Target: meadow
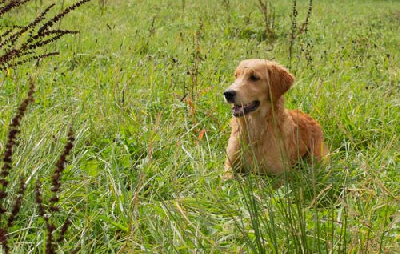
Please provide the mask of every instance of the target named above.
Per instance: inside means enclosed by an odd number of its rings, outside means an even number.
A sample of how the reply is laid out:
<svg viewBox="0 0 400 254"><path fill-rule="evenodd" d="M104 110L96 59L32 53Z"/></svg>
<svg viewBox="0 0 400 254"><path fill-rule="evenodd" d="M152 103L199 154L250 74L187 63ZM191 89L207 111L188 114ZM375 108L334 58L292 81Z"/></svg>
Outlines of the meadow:
<svg viewBox="0 0 400 254"><path fill-rule="evenodd" d="M11 120L29 88L30 78L36 85L35 99L21 122L21 132L14 150L7 207L12 207L12 198L18 196L19 177L24 174L26 188L20 211L8 233L10 253L45 253L48 234L35 199L35 183L38 179L43 183L42 194L45 200L51 196L50 185L57 161L67 142L68 130L72 125L75 141L61 179L59 210L50 215L59 230L67 218L71 223L63 241L57 244L58 252L99 253L400 253L400 1L331 1L325 0L313 1L311 10L308 1L270 0L268 26L257 1L221 0L169 0L161 1L129 0L90 1L57 24L62 28L80 30L80 34L65 36L45 49L59 51L60 55L8 69L0 74L0 155L4 153ZM223 92L234 80L234 68L245 58L262 58L275 60L288 68L297 77L294 86L286 95L286 107L303 111L320 121L331 153L329 162L322 166L303 162L282 176L246 175L227 181L222 179L225 150L230 132L231 107L223 101ZM72 1L41 0L33 2L1 18L0 24L26 24L50 3L55 2L58 10Z"/></svg>

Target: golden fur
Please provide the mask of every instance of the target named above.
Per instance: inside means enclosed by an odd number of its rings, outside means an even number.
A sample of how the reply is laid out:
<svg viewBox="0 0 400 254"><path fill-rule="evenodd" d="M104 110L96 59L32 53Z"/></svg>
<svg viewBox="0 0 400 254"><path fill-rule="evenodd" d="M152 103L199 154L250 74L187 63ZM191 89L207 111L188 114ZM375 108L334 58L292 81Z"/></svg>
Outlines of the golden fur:
<svg viewBox="0 0 400 254"><path fill-rule="evenodd" d="M225 163L225 177L231 177L233 171L246 172L250 170L271 175L279 174L283 172L301 158L310 154L320 161L328 152L323 140L323 132L321 126L311 117L300 111L289 111L284 108L284 94L290 89L295 79L285 68L274 62L260 59L249 59L241 62L237 68L235 74L236 80L224 93L228 103L232 103L234 116L231 122L232 132L228 142L227 153L228 157Z"/></svg>

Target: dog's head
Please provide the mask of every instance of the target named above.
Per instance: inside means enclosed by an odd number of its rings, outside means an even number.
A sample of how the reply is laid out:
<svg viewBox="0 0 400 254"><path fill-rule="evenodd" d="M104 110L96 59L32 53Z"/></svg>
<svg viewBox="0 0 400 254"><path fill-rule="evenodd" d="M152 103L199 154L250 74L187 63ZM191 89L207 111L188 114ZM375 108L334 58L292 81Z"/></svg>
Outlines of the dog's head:
<svg viewBox="0 0 400 254"><path fill-rule="evenodd" d="M267 109L276 101L288 91L294 82L294 78L285 68L274 62L261 59L251 59L242 61L236 69L235 74L235 82L225 90L224 94L225 100L229 103L233 104L232 112L235 117L240 117L251 113L263 108Z"/></svg>

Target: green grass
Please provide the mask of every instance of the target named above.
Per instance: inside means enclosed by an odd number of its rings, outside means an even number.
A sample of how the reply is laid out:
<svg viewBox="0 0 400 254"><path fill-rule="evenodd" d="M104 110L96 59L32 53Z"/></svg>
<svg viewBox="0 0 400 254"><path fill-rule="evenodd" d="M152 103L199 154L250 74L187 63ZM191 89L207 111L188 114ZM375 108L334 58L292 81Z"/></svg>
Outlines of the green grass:
<svg viewBox="0 0 400 254"><path fill-rule="evenodd" d="M108 1L104 8L97 1L87 4L62 21L61 27L81 30L80 35L65 37L49 48L60 51L60 56L42 61L37 68L30 62L7 74L0 74L0 151L4 150L8 124L28 88L28 76L33 76L37 84L35 99L22 123L22 132L14 156L15 165L11 175L10 194L16 191L19 175L24 173L27 178L28 189L19 215L10 235L10 245L14 253L40 253L44 251L45 225L38 215L33 192L36 178L47 184L66 141L68 128L72 122L76 135L76 143L62 180L61 205L64 211L53 216L61 222L68 216L73 223L61 249L67 251L78 248L83 253L175 252L182 253L247 253L251 252L282 253L397 253L400 249L400 60L398 52L400 44L400 2L391 1L314 1L308 34L299 35L294 42L293 60L289 61L292 1L272 1L277 14L276 39L270 42L263 37L263 20L255 1L168 0L164 1ZM289 68L296 77L296 83L286 96L286 107L305 111L320 122L331 150L330 162L325 166L305 164L279 178L263 176L250 176L223 182L221 178L232 110L223 102L222 93L233 80L233 72L240 59L259 58L273 59ZM1 22L24 22L34 15L37 5L33 4ZM307 1L299 1L298 27L303 21L307 12ZM50 196L50 190L45 188L44 195ZM204 129L204 138L198 138Z"/></svg>

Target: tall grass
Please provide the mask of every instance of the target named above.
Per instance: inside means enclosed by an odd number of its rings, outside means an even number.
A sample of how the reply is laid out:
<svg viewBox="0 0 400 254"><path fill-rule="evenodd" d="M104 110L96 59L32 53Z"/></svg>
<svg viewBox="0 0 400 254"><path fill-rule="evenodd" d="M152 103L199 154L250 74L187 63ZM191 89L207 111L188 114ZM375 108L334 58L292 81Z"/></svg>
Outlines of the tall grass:
<svg viewBox="0 0 400 254"><path fill-rule="evenodd" d="M297 1L297 29L292 51L291 72L295 73L296 83L286 96L286 107L293 109L301 109L315 118L322 124L331 152L330 161L326 167L303 161L294 169L281 177L250 175L226 182L221 179L231 116L230 109L222 100L222 91L233 81L233 70L242 58L261 58L274 59L286 66L290 66L289 55L293 1L272 1L276 15L275 24L276 40L266 40L264 18L256 2L236 1L172 1L105 1L87 4L62 23L64 29L80 29L79 35L62 39L48 49L60 52L60 56L33 68L31 63L23 63L18 70L1 75L0 104L0 123L10 123L14 107L21 100L27 73L38 76L36 99L24 121L24 126L14 153L15 168L10 174L10 190L17 190L21 172L26 176L27 187L18 218L10 230L13 252L40 252L46 238L44 223L38 212L27 208L35 203L33 180L39 178L44 181L53 174L58 155L66 142L67 130L73 116L75 134L74 149L64 170L58 205L62 211L52 218L60 233L66 217L72 222L59 250L102 253L147 252L191 252L340 253L398 252L399 246L399 160L399 59L396 53L400 42L397 10L400 4L393 2L377 3L358 1L335 3L328 1L313 1L307 31L300 33L299 28L309 13L310 1ZM23 9L18 15L5 17L2 21L11 24L32 14L32 9ZM7 131L5 126L0 132L0 151L4 150ZM51 197L51 190L44 189L43 196Z"/></svg>

